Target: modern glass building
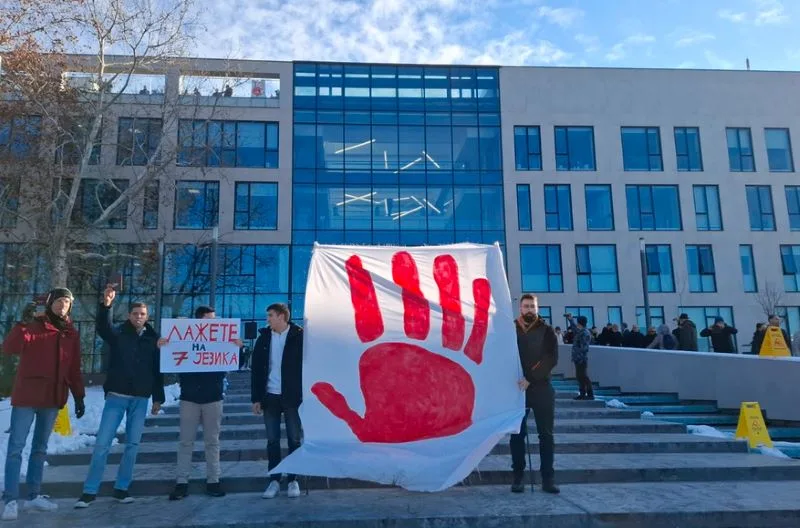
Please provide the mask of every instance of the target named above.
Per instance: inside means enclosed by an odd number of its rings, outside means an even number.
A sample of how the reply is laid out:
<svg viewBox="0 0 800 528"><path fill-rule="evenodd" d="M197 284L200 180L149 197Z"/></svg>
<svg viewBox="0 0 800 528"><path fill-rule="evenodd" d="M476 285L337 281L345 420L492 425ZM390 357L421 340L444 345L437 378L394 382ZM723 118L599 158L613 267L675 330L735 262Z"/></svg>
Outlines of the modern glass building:
<svg viewBox="0 0 800 528"><path fill-rule="evenodd" d="M505 254L512 298L527 292L539 295L542 314L555 325L564 325L563 312L586 315L597 327L609 322L645 325L640 248L645 254L645 276L654 326L686 312L701 329L719 315L739 327L738 348L745 351L756 322L766 320L766 310L781 313L791 334L800 330L800 186L792 147L800 132L800 73L782 72L386 65L295 62L225 61L192 60L141 77L152 88L143 96L135 82L120 104L118 115L103 122L103 141L91 158L99 177L85 180L73 222L88 222L140 173L162 136L174 139L177 149L168 171L105 225L101 244L96 236L72 253L69 285L78 297L75 314L84 337L85 371L102 371L102 348L93 331L94 308L103 285L112 277L123 276L122 305L136 298L160 307L162 317L189 315L197 305L213 301L219 315L262 322L267 304L289 302L294 319L302 321L308 265L313 243L417 245L462 242L500 243ZM14 219L21 177L4 173L0 180L5 207L0 215L0 321L10 325L31 295L44 292L48 281L42 258L22 256L23 223ZM37 115L0 125L0 155L10 162L31 152L24 137L36 137ZM228 80L221 72L232 67L241 80L230 98L217 94ZM178 120L160 119L164 103L178 100ZM216 246L217 280L212 289L212 257Z"/></svg>

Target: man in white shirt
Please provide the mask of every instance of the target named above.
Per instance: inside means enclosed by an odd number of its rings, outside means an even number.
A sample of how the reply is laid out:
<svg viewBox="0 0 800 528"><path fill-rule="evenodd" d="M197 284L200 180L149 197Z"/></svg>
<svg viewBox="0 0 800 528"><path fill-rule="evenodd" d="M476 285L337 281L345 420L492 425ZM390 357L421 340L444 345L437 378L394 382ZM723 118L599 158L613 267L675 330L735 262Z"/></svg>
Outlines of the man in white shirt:
<svg viewBox="0 0 800 528"><path fill-rule="evenodd" d="M302 401L302 371L303 341L302 328L290 322L290 313L286 304L276 303L267 307L267 319L268 327L259 330L259 336L254 347L251 362L251 398L254 414L263 414L267 436L267 447L268 467L270 472L281 462L281 416L285 421L289 450L289 454L300 446L301 428L299 413L299 407ZM270 473L270 482L262 497L269 499L275 498L279 492L281 475ZM287 495L291 498L300 497L300 489L295 475L288 475Z"/></svg>

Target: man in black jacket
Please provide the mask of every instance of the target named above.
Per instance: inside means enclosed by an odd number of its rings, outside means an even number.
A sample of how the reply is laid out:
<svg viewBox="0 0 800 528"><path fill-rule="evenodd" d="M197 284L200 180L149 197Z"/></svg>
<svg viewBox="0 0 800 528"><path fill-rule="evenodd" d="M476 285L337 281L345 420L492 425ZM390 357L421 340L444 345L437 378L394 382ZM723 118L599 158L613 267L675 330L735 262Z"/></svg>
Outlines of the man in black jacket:
<svg viewBox="0 0 800 528"><path fill-rule="evenodd" d="M732 336L738 333L738 330L734 327L727 325L722 317L717 316L714 323L711 327L701 330L700 337L710 337L713 350L718 353L734 353L736 352Z"/></svg>
<svg viewBox="0 0 800 528"><path fill-rule="evenodd" d="M127 490L133 478L133 471L144 426L149 398L153 398L151 413L157 415L165 398L157 343L159 336L147 322L148 312L146 304L138 302L131 303L127 321L115 328L112 323L112 304L116 296L113 286L109 285L105 290L96 316L96 332L109 346L109 366L104 387L106 399L87 478L84 484L83 494L75 504L75 508L86 508L94 501L102 480L110 447L122 420L126 415L126 445L119 467L113 495L118 502L127 504L133 502Z"/></svg>
<svg viewBox="0 0 800 528"><path fill-rule="evenodd" d="M180 500L188 495L188 481L190 474L193 449L198 426L202 423L207 471L206 494L213 497L221 497L225 495L220 484L220 444L219 437L223 412L223 384L226 372L199 372L179 374L180 390L180 434L177 461L177 470L176 487L169 496L169 500ZM214 319L216 315L213 307L201 306L195 310L194 319ZM163 337L159 342L159 348L169 342ZM232 341L239 347L243 346L241 341L237 339Z"/></svg>
<svg viewBox="0 0 800 528"><path fill-rule="evenodd" d="M302 379L303 337L302 328L290 322L290 313L286 304L276 303L267 307L267 316L268 328L261 328L252 354L251 365L251 398L254 414L263 414L267 435L268 468L270 472L281 462L280 429L282 415L285 421L289 453L300 447L301 427L299 409L302 399ZM276 498L280 488L280 474L271 474L269 484L262 497L268 499ZM295 475L289 474L287 496L294 499L300 496L300 489Z"/></svg>
<svg viewBox="0 0 800 528"><path fill-rule="evenodd" d="M533 410L540 446L540 469L543 491L556 494L560 491L554 481L554 440L553 436L555 405L555 393L550 381L550 374L558 360L558 346L554 330L538 314L538 299L532 295L524 294L520 301L521 316L516 320L516 329L519 354L524 377L519 383L521 389L526 390L526 407ZM527 409L519 433L511 435L510 444L512 458L513 480L511 491L517 493L524 492L523 476L526 465L525 438L527 434Z"/></svg>

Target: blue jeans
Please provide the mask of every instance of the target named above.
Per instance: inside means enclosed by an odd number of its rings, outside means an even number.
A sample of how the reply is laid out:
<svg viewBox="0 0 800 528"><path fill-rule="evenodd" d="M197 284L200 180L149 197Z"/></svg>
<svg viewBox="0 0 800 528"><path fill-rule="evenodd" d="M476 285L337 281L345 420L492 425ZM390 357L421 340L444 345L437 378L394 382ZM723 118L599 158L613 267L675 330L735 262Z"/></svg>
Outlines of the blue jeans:
<svg viewBox="0 0 800 528"><path fill-rule="evenodd" d="M34 499L40 493L47 446L59 409L53 408L12 407L10 423L10 431L5 466L5 489L3 495L3 502L18 500L19 496L19 484L23 450L26 444L27 437L35 417L35 425L31 451L28 462L27 481L27 489L30 500Z"/></svg>
<svg viewBox="0 0 800 528"><path fill-rule="evenodd" d="M300 447L301 441L301 425L298 407L287 407L283 405L280 396L267 393L263 405L263 413L267 436L268 470L272 471L282 460L280 443L281 435L281 415L285 419L289 454ZM271 474L271 480L280 480L281 474ZM288 474L287 479L291 481L296 479L296 475Z"/></svg>
<svg viewBox="0 0 800 528"><path fill-rule="evenodd" d="M125 449L118 470L115 489L127 490L133 478L133 471L144 426L149 400L148 398L134 397L127 398L113 395L107 395L87 478L84 484L84 493L96 495L101 483L111 445L123 418L127 413L126 426L126 440Z"/></svg>

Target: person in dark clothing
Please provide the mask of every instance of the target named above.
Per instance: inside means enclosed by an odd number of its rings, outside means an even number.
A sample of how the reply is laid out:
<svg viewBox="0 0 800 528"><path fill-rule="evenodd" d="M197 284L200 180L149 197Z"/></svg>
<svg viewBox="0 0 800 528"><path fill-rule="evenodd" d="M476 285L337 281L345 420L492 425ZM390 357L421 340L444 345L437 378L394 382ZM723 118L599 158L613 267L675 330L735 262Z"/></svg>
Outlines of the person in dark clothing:
<svg viewBox="0 0 800 528"><path fill-rule="evenodd" d="M618 325L614 324L612 327L611 331L608 335L608 346L621 347L623 342L623 335L620 331Z"/></svg>
<svg viewBox="0 0 800 528"><path fill-rule="evenodd" d="M596 340L596 344L602 346L609 346L612 339L613 325L609 322L603 329L600 333Z"/></svg>
<svg viewBox="0 0 800 528"><path fill-rule="evenodd" d="M220 444L219 437L223 412L223 384L226 372L199 372L179 374L180 395L179 446L177 460L177 475L175 488L169 496L169 500L180 500L188 496L188 480L191 470L192 454L198 426L202 423L207 471L206 494L213 497L221 497L226 496L220 485ZM214 308L209 306L200 306L195 310L194 319L214 319L216 316ZM161 338L158 343L160 347L168 343L167 338ZM237 339L232 340L238 347L242 347L242 342Z"/></svg>
<svg viewBox="0 0 800 528"><path fill-rule="evenodd" d="M561 492L555 484L554 473L554 440L553 436L555 405L555 393L550 381L550 374L558 360L558 346L555 332L538 314L538 303L536 297L525 293L520 300L521 315L516 321L517 342L524 378L519 382L520 388L526 391L526 410L519 433L511 435L510 444L512 458L513 480L511 491L517 493L524 492L523 478L526 465L525 438L527 434L527 424L528 408L533 410L540 445L540 470L543 491L555 494Z"/></svg>
<svg viewBox="0 0 800 528"><path fill-rule="evenodd" d="M627 348L646 348L649 343L646 336L641 333L639 326L634 324L631 328L627 335L623 339L623 346Z"/></svg>
<svg viewBox="0 0 800 528"><path fill-rule="evenodd" d="M677 328L672 332L677 341L677 350L686 351L698 351L697 335L697 331L695 323L691 321L686 313L682 313L677 320Z"/></svg>
<svg viewBox="0 0 800 528"><path fill-rule="evenodd" d="M657 332L656 328L651 326L652 327L649 327L645 336L645 348L649 348L652 343L657 337Z"/></svg>
<svg viewBox="0 0 800 528"><path fill-rule="evenodd" d="M780 328L781 320L780 316L772 314L768 319L768 325L764 326L760 332L758 332L754 335L752 347L752 353L757 355L760 354L762 344L769 327ZM787 347L787 348L791 347L791 341L787 332L781 328L781 332Z"/></svg>
<svg viewBox="0 0 800 528"><path fill-rule="evenodd" d="M116 327L112 324L112 306L116 293L112 285L107 285L97 311L96 332L109 346L109 367L104 387L106 398L96 441L82 495L76 503L74 508L87 508L95 499L102 480L110 447L122 420L126 416L126 445L119 467L113 495L118 502L127 504L134 501L127 491L132 479L140 440L143 432L149 399L152 395L153 402L151 412L156 415L165 399L163 377L160 371L160 356L157 344L159 335L147 322L148 312L146 303L137 302L131 303L127 321Z"/></svg>
<svg viewBox="0 0 800 528"><path fill-rule="evenodd" d="M738 330L734 327L727 325L722 317L716 317L714 325L701 331L700 337L710 337L713 350L718 353L735 353L736 351L732 336L738 333Z"/></svg>
<svg viewBox="0 0 800 528"><path fill-rule="evenodd" d="M290 454L300 447L301 427L299 407L302 402L302 380L303 334L302 328L290 322L290 312L285 304L277 303L269 306L267 312L269 328L262 328L253 350L251 362L251 399L254 414L263 414L267 435L268 468L270 472L281 462L281 417L284 417ZM262 497L268 499L275 498L279 492L281 474L270 474L270 482ZM300 497L300 488L295 475L289 474L287 497L294 498Z"/></svg>
<svg viewBox="0 0 800 528"><path fill-rule="evenodd" d="M572 347L571 358L575 366L576 373L576 377L579 383L579 395L574 399L579 400L594 400L592 383L588 375L588 360L589 346L591 342L591 335L589 331L586 327L588 321L585 316L578 316L577 321L577 325L570 313L568 319L570 325L570 329L575 333L575 339Z"/></svg>

